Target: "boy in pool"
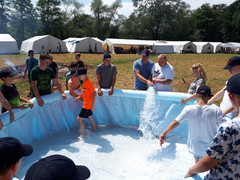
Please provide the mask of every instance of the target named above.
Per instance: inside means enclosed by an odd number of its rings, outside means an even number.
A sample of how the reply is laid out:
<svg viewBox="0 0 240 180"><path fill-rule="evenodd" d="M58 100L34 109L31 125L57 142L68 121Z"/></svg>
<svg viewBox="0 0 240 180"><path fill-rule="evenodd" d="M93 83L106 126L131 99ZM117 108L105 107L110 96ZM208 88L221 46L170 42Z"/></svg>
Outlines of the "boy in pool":
<svg viewBox="0 0 240 180"><path fill-rule="evenodd" d="M3 81L4 83L1 88L1 91L3 95L7 100L12 108L19 108L24 109L29 108L27 107L33 108L33 103L32 103L28 100L20 96L15 85L11 82L13 82L13 78L16 74L17 76L17 72L13 72L12 70L6 68L1 71L0 72L0 77ZM7 111L3 106L2 110L2 114L3 113ZM22 100L25 103L21 103Z"/></svg>
<svg viewBox="0 0 240 180"><path fill-rule="evenodd" d="M71 76L71 71L67 73L65 77L65 80L66 90L68 90L68 81L70 80ZM70 66L71 70L74 69L78 69L79 68L77 62L71 62Z"/></svg>
<svg viewBox="0 0 240 180"><path fill-rule="evenodd" d="M196 164L200 159L204 157L206 153L206 150L210 144L217 132L217 125L221 124L221 123L227 121L223 117L222 111L218 108L207 105L208 100L212 97L211 93L211 89L205 85L201 85L197 90L196 94L197 104L193 105L186 106L177 118L171 122L171 123L159 137L160 143L161 146L165 142L167 134L178 126L182 122L185 120L188 120L188 125L189 129L188 136L188 148L189 152L193 154L195 159Z"/></svg>
<svg viewBox="0 0 240 180"><path fill-rule="evenodd" d="M96 129L94 120L92 116L92 112L95 110L95 106L96 92L92 82L91 81L87 76L87 69L83 67L82 66L79 70L78 68L78 74L80 75L80 79L83 80L82 93L82 95L75 98L75 101L78 101L79 99L83 100L83 107L77 119L80 126L81 133L79 137L75 138L78 139L80 139L84 137L85 133L85 126L83 120L84 118L88 118L91 124L93 132L96 132Z"/></svg>
<svg viewBox="0 0 240 180"><path fill-rule="evenodd" d="M71 73L71 79L69 79L68 83L68 87L70 95L74 96L75 97L79 96L73 91L80 88L81 88L81 84L79 80L79 76L78 71L80 70L76 69L72 69L70 75Z"/></svg>

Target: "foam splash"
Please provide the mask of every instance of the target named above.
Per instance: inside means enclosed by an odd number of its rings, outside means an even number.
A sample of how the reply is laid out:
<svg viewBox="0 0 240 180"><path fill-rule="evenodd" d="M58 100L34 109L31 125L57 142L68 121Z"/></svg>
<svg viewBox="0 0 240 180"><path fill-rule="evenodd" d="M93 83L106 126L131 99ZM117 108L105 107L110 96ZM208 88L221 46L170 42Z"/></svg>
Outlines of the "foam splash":
<svg viewBox="0 0 240 180"><path fill-rule="evenodd" d="M155 138L155 135L159 134L158 130L159 124L160 123L158 119L159 119L158 105L157 104L155 100L155 96L156 92L154 88L154 86L149 86L149 87L146 93L146 97L143 109L140 113L139 117L140 119L140 125L138 130L139 130L143 133L143 137L147 138L148 139Z"/></svg>

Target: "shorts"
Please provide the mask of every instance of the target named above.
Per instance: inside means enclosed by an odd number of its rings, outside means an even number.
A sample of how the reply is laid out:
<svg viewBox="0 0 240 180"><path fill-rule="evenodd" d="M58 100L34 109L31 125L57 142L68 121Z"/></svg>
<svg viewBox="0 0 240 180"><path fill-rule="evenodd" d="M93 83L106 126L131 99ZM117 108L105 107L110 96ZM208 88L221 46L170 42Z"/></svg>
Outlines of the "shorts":
<svg viewBox="0 0 240 180"><path fill-rule="evenodd" d="M92 111L93 110L89 109L82 108L81 112L79 113L79 117L82 118L89 118L87 117L92 116Z"/></svg>
<svg viewBox="0 0 240 180"><path fill-rule="evenodd" d="M204 156L201 156L193 154L194 158L198 160L202 159Z"/></svg>

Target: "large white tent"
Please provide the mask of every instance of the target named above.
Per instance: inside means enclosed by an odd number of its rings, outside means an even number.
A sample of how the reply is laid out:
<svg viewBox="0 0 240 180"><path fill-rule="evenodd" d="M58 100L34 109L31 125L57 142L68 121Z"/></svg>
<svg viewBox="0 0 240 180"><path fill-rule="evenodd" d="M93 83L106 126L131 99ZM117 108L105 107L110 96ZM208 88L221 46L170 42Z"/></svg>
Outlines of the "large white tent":
<svg viewBox="0 0 240 180"><path fill-rule="evenodd" d="M0 34L0 54L18 54L19 52L19 51L16 41L11 35L7 34Z"/></svg>
<svg viewBox="0 0 240 180"><path fill-rule="evenodd" d="M104 52L103 47L102 41L99 39L95 37L88 37L78 38L73 37L63 40L65 43L68 50L68 52L74 53L79 52L90 53L88 52L98 53L102 53Z"/></svg>
<svg viewBox="0 0 240 180"><path fill-rule="evenodd" d="M168 45L172 45L174 49L174 52L177 53L196 53L197 51L196 45L194 44L190 41L166 41Z"/></svg>
<svg viewBox="0 0 240 180"><path fill-rule="evenodd" d="M229 42L225 44L222 44L222 46L224 49L224 53L239 53L240 51L240 43L234 42Z"/></svg>
<svg viewBox="0 0 240 180"><path fill-rule="evenodd" d="M192 42L196 45L197 49L197 53L213 53L214 51L214 47L211 43L207 42Z"/></svg>
<svg viewBox="0 0 240 180"><path fill-rule="evenodd" d="M68 52L65 44L63 41L57 38L50 35L43 35L41 36L36 36L26 40L22 42L21 46L21 50L19 51L22 51L26 53L30 50L32 50L36 53L48 52L55 53L61 52L63 53Z"/></svg>
<svg viewBox="0 0 240 180"><path fill-rule="evenodd" d="M214 53L217 53L221 51L221 44L223 43L219 42L208 42L213 45L214 49Z"/></svg>
<svg viewBox="0 0 240 180"><path fill-rule="evenodd" d="M103 41L103 45L105 53L106 51L110 51L113 53L130 53L136 51L136 53L139 49L140 48L142 49L148 47L152 47L156 41L157 40L144 40L126 39L121 39L107 38L107 39Z"/></svg>
<svg viewBox="0 0 240 180"><path fill-rule="evenodd" d="M174 49L173 45L170 45L166 42L157 42L155 43L154 44L152 49L156 52L155 53L161 54L159 53L174 53Z"/></svg>

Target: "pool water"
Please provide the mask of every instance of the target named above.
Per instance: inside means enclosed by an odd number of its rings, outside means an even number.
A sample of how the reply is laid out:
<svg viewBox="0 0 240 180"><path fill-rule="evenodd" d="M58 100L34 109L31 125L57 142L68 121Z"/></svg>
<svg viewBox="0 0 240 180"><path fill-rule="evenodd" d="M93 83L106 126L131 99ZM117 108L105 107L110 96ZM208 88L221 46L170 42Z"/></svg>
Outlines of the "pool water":
<svg viewBox="0 0 240 180"><path fill-rule="evenodd" d="M53 134L42 140L36 141L32 144L34 151L31 156L23 158L22 166L18 174L20 179L23 179L26 172L30 165L42 157L55 154L59 154L64 155L70 158L78 165L85 165L90 169L91 173L90 180L143 180L161 180L174 180L183 179L188 170L194 163L194 157L188 152L185 138L177 136L172 133L168 135L165 144L161 147L159 143L158 137L150 138L144 138L142 133L135 127L130 127L98 126L96 134L92 132L90 126L86 130L86 137L82 140L78 141L73 138L79 135L79 129L73 129L70 131L66 131L66 130ZM201 179L198 175L194 179Z"/></svg>

